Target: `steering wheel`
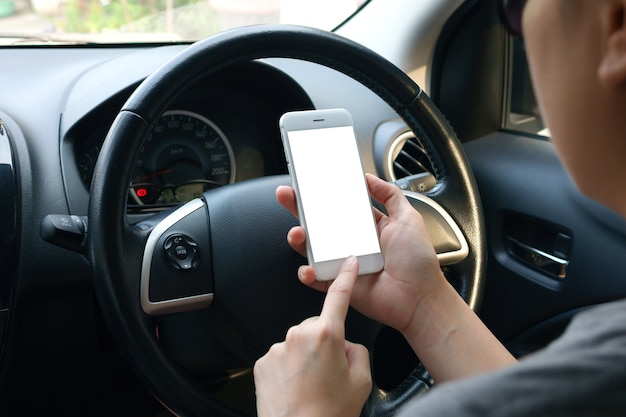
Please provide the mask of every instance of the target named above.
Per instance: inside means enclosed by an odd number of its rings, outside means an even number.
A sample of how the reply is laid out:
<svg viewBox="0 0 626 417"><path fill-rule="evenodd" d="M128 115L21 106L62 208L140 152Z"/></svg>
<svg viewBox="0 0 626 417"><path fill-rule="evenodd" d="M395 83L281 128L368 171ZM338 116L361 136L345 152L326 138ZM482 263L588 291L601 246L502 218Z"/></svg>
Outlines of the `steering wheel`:
<svg viewBox="0 0 626 417"><path fill-rule="evenodd" d="M200 321L214 336L204 347L209 368L250 367L274 343L283 339L288 328L319 312L323 295L298 283L295 270L304 260L286 244L285 234L297 221L276 202L274 192L278 184L290 184L289 176L271 176L217 188L171 212L159 214L139 225L131 225L126 214L128 179L139 148L154 123L178 93L201 78L239 63L262 58L279 57L310 61L338 70L363 84L387 102L422 141L434 165L437 186L424 196L406 193L434 229L454 229L452 241L460 251L439 254L447 276L472 308L479 305L485 268L485 237L481 206L475 181L461 146L449 124L423 91L397 67L363 46L332 33L309 28L282 25L248 27L221 33L189 46L145 79L128 99L112 125L98 158L91 188L88 245L96 294L102 312L123 353L157 398L175 414L187 416L213 415L241 417L243 413L216 399L196 379L193 358L171 356L165 335L169 318L187 317L183 321ZM383 394L375 386L362 415L390 415L410 397L429 388L428 377L419 366L399 387ZM371 348L382 326L351 310L346 325L348 338Z"/></svg>

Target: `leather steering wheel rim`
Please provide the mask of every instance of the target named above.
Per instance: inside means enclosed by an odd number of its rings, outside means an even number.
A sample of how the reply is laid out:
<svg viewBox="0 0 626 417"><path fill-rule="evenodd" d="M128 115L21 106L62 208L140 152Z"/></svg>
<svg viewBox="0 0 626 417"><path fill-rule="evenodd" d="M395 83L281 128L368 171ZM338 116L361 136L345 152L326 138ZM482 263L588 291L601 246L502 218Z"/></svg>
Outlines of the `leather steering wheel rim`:
<svg viewBox="0 0 626 417"><path fill-rule="evenodd" d="M469 244L469 255L462 261L447 268L459 293L474 308L479 306L486 266L485 230L478 190L469 164L452 128L428 97L407 75L388 61L365 47L335 34L310 28L282 25L278 26L252 26L224 32L193 44L175 56L144 80L123 106L110 130L97 162L92 182L89 215L89 251L96 294L105 318L125 355L147 382L155 396L177 415L216 415L242 417L240 413L210 396L162 350L154 331L154 319L143 313L139 301L140 255L148 233L130 227L125 214L128 180L136 154L150 128L178 93L198 79L235 64L256 59L277 57L299 59L321 64L339 71L360 82L387 102L422 141L431 158L438 184L428 195L439 203L460 226ZM384 396L372 395L362 415L390 415L412 395L425 389L424 381L410 376L401 386Z"/></svg>

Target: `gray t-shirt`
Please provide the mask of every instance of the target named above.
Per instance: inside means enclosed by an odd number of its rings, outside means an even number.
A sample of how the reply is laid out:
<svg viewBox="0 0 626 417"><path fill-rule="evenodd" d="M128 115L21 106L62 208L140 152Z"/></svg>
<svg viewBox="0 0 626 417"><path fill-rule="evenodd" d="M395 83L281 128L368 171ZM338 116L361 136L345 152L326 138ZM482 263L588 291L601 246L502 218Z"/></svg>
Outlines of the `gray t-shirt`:
<svg viewBox="0 0 626 417"><path fill-rule="evenodd" d="M526 357L516 366L466 379L438 385L423 396L412 401L398 415L402 417L467 417L539 417L626 416L626 301L619 301L594 308L575 317L563 335L543 350Z"/></svg>

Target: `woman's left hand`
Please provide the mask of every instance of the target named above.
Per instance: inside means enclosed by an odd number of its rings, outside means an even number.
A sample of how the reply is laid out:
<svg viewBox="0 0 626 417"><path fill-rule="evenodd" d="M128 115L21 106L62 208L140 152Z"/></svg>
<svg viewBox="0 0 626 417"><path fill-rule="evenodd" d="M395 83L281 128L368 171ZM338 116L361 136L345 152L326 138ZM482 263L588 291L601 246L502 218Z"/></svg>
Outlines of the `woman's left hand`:
<svg viewBox="0 0 626 417"><path fill-rule="evenodd" d="M344 417L358 417L371 390L372 385L368 351L364 346L345 341L345 321L349 306L351 294L357 279L358 263L356 258L350 257L344 263L338 276L328 289L325 301L320 316L310 318L288 330L285 342L274 344L265 356L259 359L254 367L257 401L257 412L259 417L297 416Z"/></svg>

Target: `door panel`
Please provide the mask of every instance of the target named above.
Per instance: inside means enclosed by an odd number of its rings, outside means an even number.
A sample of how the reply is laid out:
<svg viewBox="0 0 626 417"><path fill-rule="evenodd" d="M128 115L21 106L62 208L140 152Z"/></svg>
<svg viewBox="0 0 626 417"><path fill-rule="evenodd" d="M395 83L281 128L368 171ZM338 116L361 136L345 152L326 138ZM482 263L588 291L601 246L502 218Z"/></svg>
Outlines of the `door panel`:
<svg viewBox="0 0 626 417"><path fill-rule="evenodd" d="M575 312L591 306L626 296L626 279L623 259L626 237L626 223L616 214L581 194L572 182L558 159L552 144L547 140L504 133L494 133L466 144L466 151L474 170L481 195L488 232L489 255L488 274L481 316L500 339L519 355L540 347L559 334Z"/></svg>

